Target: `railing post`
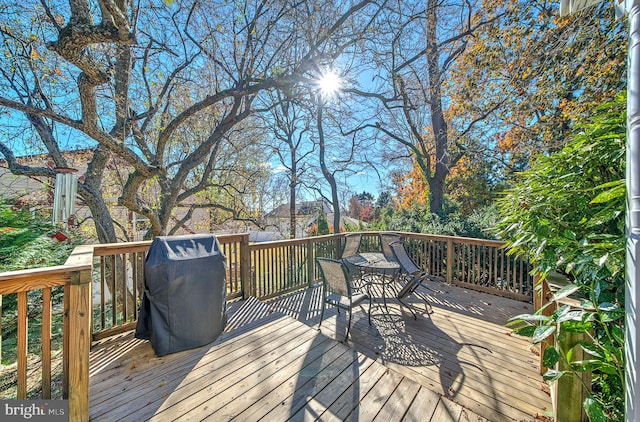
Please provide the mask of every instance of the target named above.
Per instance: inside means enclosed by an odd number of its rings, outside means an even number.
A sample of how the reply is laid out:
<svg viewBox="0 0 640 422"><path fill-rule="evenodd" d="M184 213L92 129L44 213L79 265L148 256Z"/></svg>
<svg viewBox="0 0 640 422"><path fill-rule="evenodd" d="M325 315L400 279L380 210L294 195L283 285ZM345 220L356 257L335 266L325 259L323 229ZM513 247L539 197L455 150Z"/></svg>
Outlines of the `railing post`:
<svg viewBox="0 0 640 422"><path fill-rule="evenodd" d="M91 270L84 270L73 273L66 290L69 294L64 296L67 302L65 309L65 330L64 334L66 379L68 380L67 389L69 404L69 421L89 421L89 355L91 344L91 285L92 281Z"/></svg>
<svg viewBox="0 0 640 422"><path fill-rule="evenodd" d="M247 299L248 297L255 296L254 278L251 269L251 258L249 246L249 236L246 232L242 237L240 244L240 274L242 282L242 295L243 299Z"/></svg>
<svg viewBox="0 0 640 422"><path fill-rule="evenodd" d="M533 302L534 300L534 312L542 309L541 314L547 316L551 316L556 308L556 304L549 304L549 300L552 295L548 284L546 280L542 280L540 276L536 274L534 277ZM540 373L543 374L546 370L543 364L544 353L546 348L552 346L556 345L555 335L551 335L540 343L540 354L539 363Z"/></svg>
<svg viewBox="0 0 640 422"><path fill-rule="evenodd" d="M315 252L314 243L311 237L307 239L306 243L307 253L307 276L308 286L311 287L313 286L315 270L314 266L315 258Z"/></svg>
<svg viewBox="0 0 640 422"><path fill-rule="evenodd" d="M581 421L588 422L589 419L583 409L583 403L589 393L585 386L591 385L591 372L583 372L579 373L571 371L571 366L563 357L557 364L557 371L568 371L554 383L551 396L554 412L554 421L580 422ZM562 356L566 356L567 352L573 348L573 352L572 360L579 361L590 357L578 344L586 340L587 335L583 333L572 333L560 328L559 337L556 342Z"/></svg>
<svg viewBox="0 0 640 422"><path fill-rule="evenodd" d="M454 265L454 247L453 238L447 238L447 250L446 254L447 258L446 267L446 280L448 284L452 284L454 280L453 281Z"/></svg>

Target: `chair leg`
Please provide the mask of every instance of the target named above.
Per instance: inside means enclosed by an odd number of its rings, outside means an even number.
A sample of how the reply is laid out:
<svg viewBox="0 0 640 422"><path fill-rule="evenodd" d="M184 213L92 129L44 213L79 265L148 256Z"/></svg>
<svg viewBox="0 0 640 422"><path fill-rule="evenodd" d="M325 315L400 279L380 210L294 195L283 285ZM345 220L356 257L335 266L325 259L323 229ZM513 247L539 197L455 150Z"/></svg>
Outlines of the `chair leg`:
<svg viewBox="0 0 640 422"><path fill-rule="evenodd" d="M414 320L417 320L417 316L413 309L401 299L399 298L397 298L401 305L402 305L408 309L412 314L414 318Z"/></svg>
<svg viewBox="0 0 640 422"><path fill-rule="evenodd" d="M318 329L319 331L323 320L325 309L326 303L323 299L322 305L320 321L318 327Z"/></svg>
<svg viewBox="0 0 640 422"><path fill-rule="evenodd" d="M350 329L351 320L352 314L352 310L351 307L348 311L349 314L348 319L347 330L345 338L345 342L347 340L349 335Z"/></svg>

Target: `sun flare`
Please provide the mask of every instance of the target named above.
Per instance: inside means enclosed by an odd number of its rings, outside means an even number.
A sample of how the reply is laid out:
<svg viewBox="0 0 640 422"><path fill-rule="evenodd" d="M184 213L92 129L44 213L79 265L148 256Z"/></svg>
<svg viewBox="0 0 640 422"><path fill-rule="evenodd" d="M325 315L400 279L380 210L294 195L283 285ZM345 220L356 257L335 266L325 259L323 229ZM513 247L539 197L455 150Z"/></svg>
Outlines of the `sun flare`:
<svg viewBox="0 0 640 422"><path fill-rule="evenodd" d="M333 96L340 90L341 86L341 79L339 75L334 72L330 71L322 75L318 82L321 94L323 98L329 98Z"/></svg>

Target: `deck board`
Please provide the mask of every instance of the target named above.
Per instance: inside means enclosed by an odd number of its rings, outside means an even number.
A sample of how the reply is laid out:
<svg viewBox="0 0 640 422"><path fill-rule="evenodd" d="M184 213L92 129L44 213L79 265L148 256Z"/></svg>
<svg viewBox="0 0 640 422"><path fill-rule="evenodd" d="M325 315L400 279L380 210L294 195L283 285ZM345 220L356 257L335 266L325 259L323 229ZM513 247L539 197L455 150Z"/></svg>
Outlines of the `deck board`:
<svg viewBox="0 0 640 422"><path fill-rule="evenodd" d="M379 380L389 369L385 367L377 362L372 362L371 366L358 378L359 383L355 383L349 387L319 415L317 419L311 418L307 420L320 420L330 422L346 420L352 414L355 409L359 408L359 404L372 387L373 388Z"/></svg>
<svg viewBox="0 0 640 422"><path fill-rule="evenodd" d="M420 385L360 353L283 314L269 311L259 301L248 301L246 308L257 307L262 317L249 317L240 322L233 320L220 338L210 345L161 357L155 355L149 343L136 340L130 334L99 342L94 346L90 383L90 420L144 421L199 420L219 421L235 419L243 421L272 420L316 420L324 414L329 420L332 415L328 410L333 404L353 419L361 421L372 420L400 384L404 391L420 391ZM410 402L403 399L394 406L405 413ZM358 405L361 398L374 402L366 408Z"/></svg>
<svg viewBox="0 0 640 422"><path fill-rule="evenodd" d="M353 348L423 386L459 404L464 411L452 415L462 420L519 421L534 421L552 409L547 387L539 374L537 349L531 346L529 340L515 335L504 325L511 316L532 311L530 304L494 296L440 283L428 283L432 291L421 288L419 293L427 297L433 308L433 313L427 313L425 303L420 297L412 296L408 302L418 315L415 321L410 313L396 301L390 300L386 309L379 303L374 303L372 309L372 326L368 324L366 313L368 305L355 311L348 345ZM313 327L319 323L320 289L309 289L269 301L275 310L285 313ZM346 319L343 313L339 317L333 309L329 308L322 326L322 334L341 341L346 331ZM444 408L437 411L437 417L443 417Z"/></svg>
<svg viewBox="0 0 640 422"><path fill-rule="evenodd" d="M435 420L433 416L439 401L443 399L440 395L422 386L416 395L416 396L412 404L409 408L405 415L405 420L408 421Z"/></svg>
<svg viewBox="0 0 640 422"><path fill-rule="evenodd" d="M418 383L413 382L407 378L403 378L373 420L379 422L389 422L405 420L405 415L415 398L421 387Z"/></svg>
<svg viewBox="0 0 640 422"><path fill-rule="evenodd" d="M393 300L388 303L389 312L384 314L377 304L372 308L372 326L368 325L366 313L360 310L355 313L350 337L345 343L346 318L329 309L321 331L317 329L320 306L318 289L308 289L264 303L254 299L234 303L230 308L231 317L224 332L218 340L206 346L157 358L148 342L134 339L131 333L100 341L92 348L90 372L90 420L151 421L191 420L352 421L533 421L550 406L548 396L541 387L541 378L536 367L537 357L529 348L527 341L514 336L500 323L510 315L526 312L526 304L473 294L473 299L447 285L431 300L435 313L424 314L424 302L411 298L412 304L419 310L417 322ZM499 309L485 320L481 314L489 309Z"/></svg>

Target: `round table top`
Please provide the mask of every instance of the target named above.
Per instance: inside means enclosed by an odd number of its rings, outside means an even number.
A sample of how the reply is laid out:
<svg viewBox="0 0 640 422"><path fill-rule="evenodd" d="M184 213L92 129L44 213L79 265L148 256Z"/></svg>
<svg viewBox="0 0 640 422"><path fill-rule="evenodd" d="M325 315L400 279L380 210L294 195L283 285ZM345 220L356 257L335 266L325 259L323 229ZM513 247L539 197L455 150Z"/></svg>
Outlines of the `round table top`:
<svg viewBox="0 0 640 422"><path fill-rule="evenodd" d="M360 254L345 258L348 262L359 267L370 269L386 270L390 269L392 270L400 268L399 263L391 261L387 261L382 253L360 253Z"/></svg>

